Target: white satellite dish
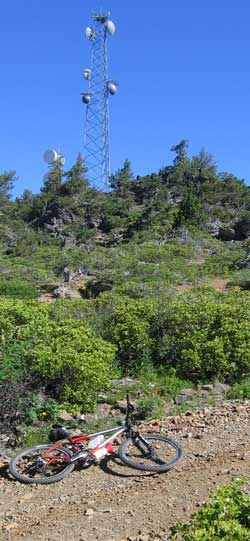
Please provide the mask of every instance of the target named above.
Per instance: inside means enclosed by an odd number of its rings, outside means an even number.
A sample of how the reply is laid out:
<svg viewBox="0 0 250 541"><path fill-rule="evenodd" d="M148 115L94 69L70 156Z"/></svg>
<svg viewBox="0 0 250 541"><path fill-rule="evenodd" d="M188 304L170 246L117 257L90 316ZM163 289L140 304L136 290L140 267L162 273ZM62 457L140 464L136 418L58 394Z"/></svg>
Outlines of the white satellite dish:
<svg viewBox="0 0 250 541"><path fill-rule="evenodd" d="M88 27L87 27L85 31L85 36L86 34L87 39L91 40L95 38L95 33L93 29L94 28Z"/></svg>
<svg viewBox="0 0 250 541"><path fill-rule="evenodd" d="M115 24L110 19L106 21L105 25L110 35L113 35L115 32Z"/></svg>
<svg viewBox="0 0 250 541"><path fill-rule="evenodd" d="M49 150L46 150L43 157L44 157L44 161L50 165L55 163L59 163L63 166L65 164L65 160L64 156L52 149L47 149Z"/></svg>
<svg viewBox="0 0 250 541"><path fill-rule="evenodd" d="M53 149L50 149L46 150L43 157L44 157L44 161L49 164L55 163L58 159L59 157L58 153L54 150Z"/></svg>

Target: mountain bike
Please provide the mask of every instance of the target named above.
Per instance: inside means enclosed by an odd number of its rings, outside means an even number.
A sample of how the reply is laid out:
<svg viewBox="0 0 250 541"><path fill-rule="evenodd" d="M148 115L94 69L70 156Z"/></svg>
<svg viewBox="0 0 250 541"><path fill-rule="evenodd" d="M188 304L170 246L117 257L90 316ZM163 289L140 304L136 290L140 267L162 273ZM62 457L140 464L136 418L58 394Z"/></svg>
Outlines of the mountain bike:
<svg viewBox="0 0 250 541"><path fill-rule="evenodd" d="M90 434L70 435L69 431L77 429L76 425L65 426L61 424L53 424L50 434L50 440L54 444L39 445L25 449L19 453L10 461L9 468L11 473L19 482L35 484L47 484L56 482L68 476L77 464L84 469L92 464L97 464L108 455L115 453L112 442L124 435L126 439L119 445L118 453L122 462L131 467L140 470L163 473L175 467L182 457L182 450L178 443L161 434L142 434L137 428L133 426L132 419L134 408L127 394L127 406L125 419L118 422L118 426L107 430Z"/></svg>

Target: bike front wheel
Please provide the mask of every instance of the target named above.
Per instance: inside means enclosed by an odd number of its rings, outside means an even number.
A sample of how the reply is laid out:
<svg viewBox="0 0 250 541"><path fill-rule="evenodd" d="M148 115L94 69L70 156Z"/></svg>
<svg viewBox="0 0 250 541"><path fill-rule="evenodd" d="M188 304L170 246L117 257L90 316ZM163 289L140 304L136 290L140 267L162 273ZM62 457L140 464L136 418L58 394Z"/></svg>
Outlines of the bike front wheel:
<svg viewBox="0 0 250 541"><path fill-rule="evenodd" d="M40 445L28 448L17 454L11 461L9 465L9 469L12 475L20 482L31 484L48 484L53 483L62 479L71 473L75 465L74 463L70 464L69 461L71 457L71 452L62 447L53 450L50 445ZM49 451L51 447L51 453Z"/></svg>
<svg viewBox="0 0 250 541"><path fill-rule="evenodd" d="M134 438L129 438L122 443L119 448L119 455L122 461L129 466L141 470L156 472L165 472L175 467L182 457L182 449L178 444L165 436L158 434L145 434L139 435Z"/></svg>

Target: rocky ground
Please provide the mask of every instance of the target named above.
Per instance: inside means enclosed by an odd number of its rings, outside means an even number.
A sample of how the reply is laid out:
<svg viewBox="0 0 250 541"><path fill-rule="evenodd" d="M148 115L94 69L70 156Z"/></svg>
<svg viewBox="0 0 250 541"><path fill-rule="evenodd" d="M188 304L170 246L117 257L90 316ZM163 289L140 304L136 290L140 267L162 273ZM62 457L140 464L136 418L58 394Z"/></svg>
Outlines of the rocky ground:
<svg viewBox="0 0 250 541"><path fill-rule="evenodd" d="M135 540L139 541L167 540L171 524L179 520L186 520L208 497L210 490L235 478L244 478L248 486L250 479L249 465L250 461L250 401L222 401L216 406L209 406L197 412L187 412L182 416L169 417L163 420L144 423L142 430L152 432L161 432L180 442L184 451L184 457L178 467L162 475L144 473L128 468L115 456L100 467L92 467L86 470L74 471L69 478L53 485L34 487L20 484L11 479L4 459L2 458L0 483L1 503L0 511L1 529L1 539L5 541L33 540L56 541L94 541L98 540L113 541Z"/></svg>

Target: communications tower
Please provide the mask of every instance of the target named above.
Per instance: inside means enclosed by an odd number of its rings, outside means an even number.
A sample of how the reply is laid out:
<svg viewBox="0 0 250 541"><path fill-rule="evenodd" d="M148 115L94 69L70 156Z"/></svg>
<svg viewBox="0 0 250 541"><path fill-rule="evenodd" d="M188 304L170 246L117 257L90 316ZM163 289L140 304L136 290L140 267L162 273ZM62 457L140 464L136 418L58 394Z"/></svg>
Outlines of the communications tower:
<svg viewBox="0 0 250 541"><path fill-rule="evenodd" d="M86 104L86 115L84 131L84 153L89 179L96 189L108 189L110 172L109 131L109 106L108 108L109 95L114 95L117 91L117 84L114 80L110 80L108 74L108 60L107 47L108 35L112 36L115 31L115 25L110 19L110 12L93 14L93 26L86 28L85 34L91 45L91 62L90 67L84 69L83 75L88 85L87 90L81 94L83 103Z"/></svg>

